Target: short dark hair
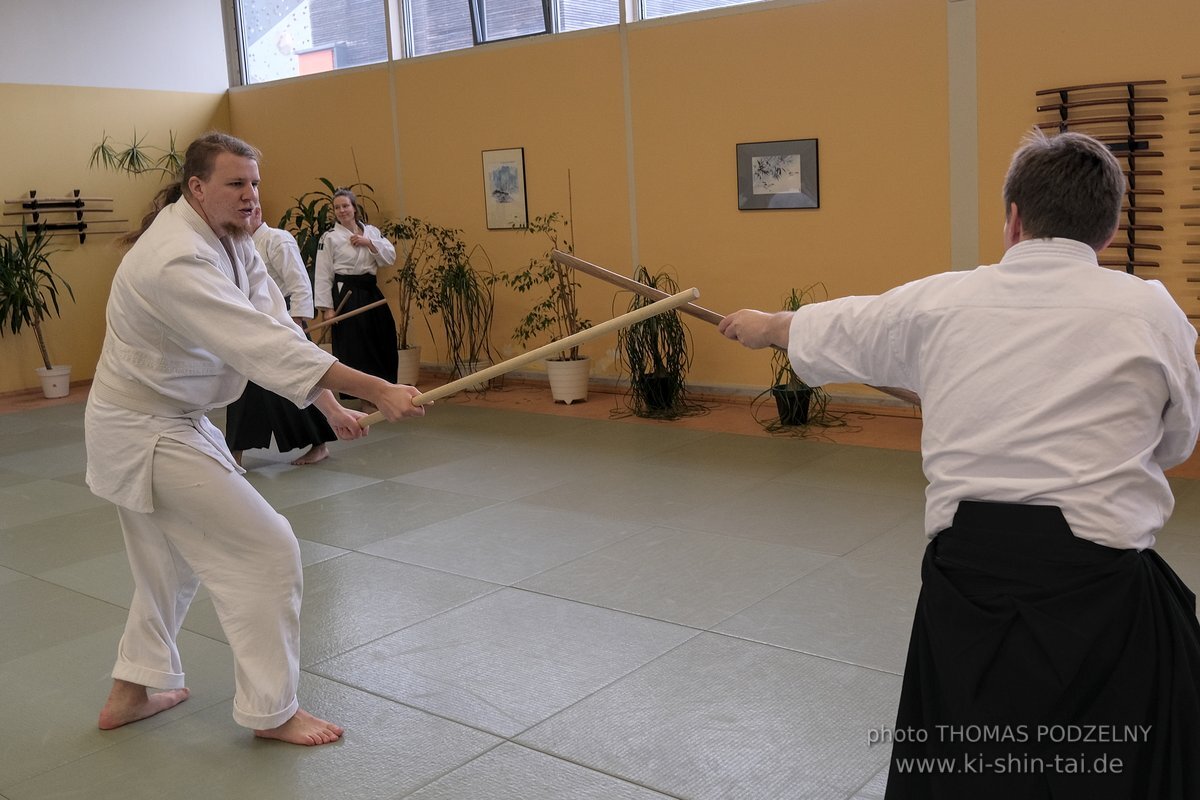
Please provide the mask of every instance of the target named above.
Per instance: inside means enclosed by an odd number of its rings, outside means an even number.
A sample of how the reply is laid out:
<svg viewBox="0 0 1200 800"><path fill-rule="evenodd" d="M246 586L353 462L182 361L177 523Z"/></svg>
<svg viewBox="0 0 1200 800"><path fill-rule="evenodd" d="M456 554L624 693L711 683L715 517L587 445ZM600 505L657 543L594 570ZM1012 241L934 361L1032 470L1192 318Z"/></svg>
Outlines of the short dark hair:
<svg viewBox="0 0 1200 800"><path fill-rule="evenodd" d="M1049 137L1036 130L1027 136L1012 158L1004 183L1003 194L1007 219L1014 202L1019 212L1023 231L1032 238L1067 238L1085 243L1097 250L1103 247L1117 229L1125 186L1125 179L1120 164L1105 145L1092 137L1070 131Z"/></svg>

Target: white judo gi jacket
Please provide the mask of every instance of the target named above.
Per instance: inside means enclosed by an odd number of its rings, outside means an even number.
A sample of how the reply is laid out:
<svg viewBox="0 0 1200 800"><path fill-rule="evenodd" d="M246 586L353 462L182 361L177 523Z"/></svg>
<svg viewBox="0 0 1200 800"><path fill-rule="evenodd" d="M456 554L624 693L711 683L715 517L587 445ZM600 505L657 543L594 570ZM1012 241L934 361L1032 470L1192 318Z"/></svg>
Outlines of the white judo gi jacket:
<svg viewBox="0 0 1200 800"><path fill-rule="evenodd" d="M362 223L363 235L373 244L378 252L372 252L370 248L354 246L349 240L355 233L337 222L333 228L323 234L317 256L314 280L314 303L317 308L334 308L333 289L335 274L351 275L376 274L378 266L392 265L396 259L396 247L374 226Z"/></svg>
<svg viewBox="0 0 1200 800"><path fill-rule="evenodd" d="M154 446L162 436L178 441L240 473L219 431L205 416L206 411L228 405L240 396L248 378L303 407L311 403L320 391L317 384L336 359L307 340L291 319L280 291L270 277L250 238L219 237L183 198L163 210L124 258L115 275L106 312L107 330L89 401L87 430L87 483L94 493L132 511L153 512L151 481Z"/></svg>
<svg viewBox="0 0 1200 800"><path fill-rule="evenodd" d="M264 262L268 273L281 290L287 302L288 309L292 317L311 318L315 315L312 289L298 244L294 236L288 231L272 227L263 222L252 234L254 247Z"/></svg>

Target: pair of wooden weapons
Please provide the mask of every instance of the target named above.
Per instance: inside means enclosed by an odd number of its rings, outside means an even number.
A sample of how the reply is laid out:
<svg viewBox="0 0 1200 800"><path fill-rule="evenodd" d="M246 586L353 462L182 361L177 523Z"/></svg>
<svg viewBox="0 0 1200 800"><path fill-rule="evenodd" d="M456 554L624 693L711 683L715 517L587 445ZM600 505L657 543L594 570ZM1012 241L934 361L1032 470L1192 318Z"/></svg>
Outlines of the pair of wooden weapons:
<svg viewBox="0 0 1200 800"><path fill-rule="evenodd" d="M670 310L679 310L717 326L724 319L723 315L691 302L700 296L697 288L690 288L673 295L635 281L559 250L553 250L550 257L555 262L600 279L655 301L648 305L553 342L417 395L412 398L413 405L424 405L537 361ZM916 405L920 404L919 398L908 390L886 387L871 387ZM360 426L365 426L383 421L385 417L380 411L359 419Z"/></svg>

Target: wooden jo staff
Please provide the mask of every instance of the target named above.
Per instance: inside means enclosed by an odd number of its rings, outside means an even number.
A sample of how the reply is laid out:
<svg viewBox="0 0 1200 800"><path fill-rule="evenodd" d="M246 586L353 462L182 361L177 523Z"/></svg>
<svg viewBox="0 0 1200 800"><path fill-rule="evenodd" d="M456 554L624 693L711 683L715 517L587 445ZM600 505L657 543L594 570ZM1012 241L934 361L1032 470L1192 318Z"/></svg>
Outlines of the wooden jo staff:
<svg viewBox="0 0 1200 800"><path fill-rule="evenodd" d="M376 301L340 315L332 317L323 321L306 326L306 331L310 333L338 323L350 318L366 312L382 305L388 302L386 298Z"/></svg>
<svg viewBox="0 0 1200 800"><path fill-rule="evenodd" d="M600 337L662 313L685 306L699 296L699 291L693 287L664 297L649 305L598 324L592 327L547 344L415 396L412 400L414 405L423 405L453 394L468 387L494 378L528 364ZM378 411L358 420L361 427L384 421L386 417Z"/></svg>
<svg viewBox="0 0 1200 800"><path fill-rule="evenodd" d="M557 263L569 267L650 299L658 299L669 295L661 290L653 288L565 252L556 249L551 252L550 258ZM721 314L691 303L679 307L680 311L699 318L714 325L719 325L724 318ZM909 390L892 387L870 386L872 388L917 406L921 405L919 396Z"/></svg>

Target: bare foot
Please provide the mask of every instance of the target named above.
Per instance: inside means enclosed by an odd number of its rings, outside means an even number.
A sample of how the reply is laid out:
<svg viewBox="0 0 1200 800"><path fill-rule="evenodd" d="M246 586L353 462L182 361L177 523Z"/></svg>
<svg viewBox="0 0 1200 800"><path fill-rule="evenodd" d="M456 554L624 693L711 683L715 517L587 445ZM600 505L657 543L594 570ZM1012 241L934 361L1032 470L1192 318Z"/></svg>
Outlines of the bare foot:
<svg viewBox="0 0 1200 800"><path fill-rule="evenodd" d="M315 445L311 448L303 455L291 462L292 465L308 465L317 463L326 459L329 455L329 451L327 447L323 442Z"/></svg>
<svg viewBox="0 0 1200 800"><path fill-rule="evenodd" d="M235 450L231 451L234 459L238 466L243 466L242 462L243 450Z"/></svg>
<svg viewBox="0 0 1200 800"><path fill-rule="evenodd" d="M117 679L114 683L105 705L100 713L98 725L101 730L110 730L146 718L173 707L189 698L190 692L187 688L150 693L147 687Z"/></svg>
<svg viewBox="0 0 1200 800"><path fill-rule="evenodd" d="M311 746L325 744L338 740L344 732L343 728L335 724L315 717L301 708L284 725L268 730L255 730L255 736L267 739L275 739L295 744Z"/></svg>

